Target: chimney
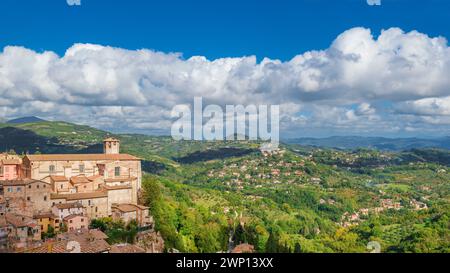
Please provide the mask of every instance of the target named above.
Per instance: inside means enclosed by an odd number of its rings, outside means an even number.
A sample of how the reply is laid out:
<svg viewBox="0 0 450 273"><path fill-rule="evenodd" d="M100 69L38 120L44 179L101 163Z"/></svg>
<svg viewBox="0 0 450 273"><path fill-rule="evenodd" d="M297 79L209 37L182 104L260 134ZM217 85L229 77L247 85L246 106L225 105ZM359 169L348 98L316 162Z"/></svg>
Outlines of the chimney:
<svg viewBox="0 0 450 273"><path fill-rule="evenodd" d="M118 139L112 138L108 138L104 140L104 146L103 144L104 150L104 154L119 154L120 152L120 142Z"/></svg>

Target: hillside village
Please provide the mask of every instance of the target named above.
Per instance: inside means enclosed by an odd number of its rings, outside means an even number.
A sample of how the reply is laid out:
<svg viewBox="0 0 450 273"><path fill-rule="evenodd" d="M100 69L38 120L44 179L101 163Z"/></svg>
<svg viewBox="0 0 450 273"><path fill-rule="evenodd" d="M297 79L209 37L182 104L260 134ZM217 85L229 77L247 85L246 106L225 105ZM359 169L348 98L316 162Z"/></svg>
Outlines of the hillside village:
<svg viewBox="0 0 450 273"><path fill-rule="evenodd" d="M33 252L69 252L73 250L66 246L69 241L76 241L80 243L82 252L161 252L163 248L162 238L157 235L152 245L146 249L131 245L110 245L106 242L107 236L99 229L90 229L91 222L97 219L109 217L114 221L122 222L126 225L132 223L141 231L140 236L145 239L142 234L147 233L152 236L154 222L149 212L149 208L140 204L139 197L141 193L142 174L140 158L120 153L120 141L113 138L106 138L103 144L104 154L44 154L26 155L22 158L16 155L2 154L0 158L0 251Z"/></svg>
<svg viewBox="0 0 450 273"><path fill-rule="evenodd" d="M372 240L380 241L383 252L405 252L423 248L424 244L436 252L446 252L448 244L448 182L450 178L450 154L447 150L429 149L397 152L368 149L342 150L282 143L277 149L250 141L203 142L195 141L175 141L171 138L130 134L115 135L116 139L109 139L110 133L93 128L61 122L39 122L12 126L7 124L0 131L2 151L15 150L1 156L1 240L2 251L14 252L52 253L78 251L67 244L75 238L81 247L81 252L189 252L232 252L245 248L244 252L353 252L366 252L365 245ZM421 236L411 245L408 237Z"/></svg>

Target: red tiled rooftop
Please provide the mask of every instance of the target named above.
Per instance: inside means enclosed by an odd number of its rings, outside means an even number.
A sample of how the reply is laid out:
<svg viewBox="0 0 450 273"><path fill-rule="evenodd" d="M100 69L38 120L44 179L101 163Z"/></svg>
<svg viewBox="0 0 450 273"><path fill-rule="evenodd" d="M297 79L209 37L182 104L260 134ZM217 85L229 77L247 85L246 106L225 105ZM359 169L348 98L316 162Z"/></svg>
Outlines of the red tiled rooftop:
<svg viewBox="0 0 450 273"><path fill-rule="evenodd" d="M55 207L59 209L63 209L78 208L82 208L83 206L79 203L65 203L63 204L55 204Z"/></svg>
<svg viewBox="0 0 450 273"><path fill-rule="evenodd" d="M70 215L69 215L65 217L64 218L65 222L66 221L79 217L83 217L87 218L86 216L79 214L72 214Z"/></svg>
<svg viewBox="0 0 450 273"><path fill-rule="evenodd" d="M71 177L71 179L70 179L72 184L82 184L92 182L84 175L78 175L80 176Z"/></svg>
<svg viewBox="0 0 450 273"><path fill-rule="evenodd" d="M55 200L56 199L74 200L85 199L102 198L107 197L107 192L105 191L96 191L94 192L84 193L64 194L51 194L51 199Z"/></svg>
<svg viewBox="0 0 450 273"><path fill-rule="evenodd" d="M130 161L141 160L140 158L127 154L49 154L45 155L25 155L30 161L94 161L107 160Z"/></svg>
<svg viewBox="0 0 450 273"><path fill-rule="evenodd" d="M144 206L133 204L114 204L113 203L112 208L115 208L121 211L122 212L133 212L139 210L144 210L149 208Z"/></svg>
<svg viewBox="0 0 450 273"><path fill-rule="evenodd" d="M50 177L53 181L58 182L64 182L68 181L68 178L64 176L59 176L51 175Z"/></svg>

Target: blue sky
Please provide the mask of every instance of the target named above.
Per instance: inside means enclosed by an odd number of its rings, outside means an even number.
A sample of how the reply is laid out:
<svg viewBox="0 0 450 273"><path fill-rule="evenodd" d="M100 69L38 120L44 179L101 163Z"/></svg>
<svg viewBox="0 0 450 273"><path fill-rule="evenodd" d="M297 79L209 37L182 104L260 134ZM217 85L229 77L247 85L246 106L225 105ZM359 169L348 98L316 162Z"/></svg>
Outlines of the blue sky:
<svg viewBox="0 0 450 273"><path fill-rule="evenodd" d="M450 50L447 40L450 36L450 0L381 0L381 6L369 6L366 0L174 0L154 1L132 0L81 0L81 6L69 6L65 0L0 0L0 120L32 115L51 120L62 120L85 124L117 132L168 133L172 124L171 109L177 104L192 104L194 96L203 96L205 103L228 104L280 104L282 137L346 135L391 136L419 136L426 137L450 135Z"/></svg>
<svg viewBox="0 0 450 273"><path fill-rule="evenodd" d="M94 43L131 49L148 48L166 52L182 52L184 56L201 55L211 59L222 57L255 55L259 58L266 57L285 60L307 50L327 48L337 35L350 28L360 26L372 29L375 33L393 26L399 27L406 31L416 30L429 35L450 37L450 1L442 0L382 0L382 6L369 6L365 0L249 0L167 0L163 1L123 0L81 0L82 6L76 7L67 5L66 0L1 0L0 5L0 47L7 45L18 45L37 50L52 50L61 55L74 43Z"/></svg>

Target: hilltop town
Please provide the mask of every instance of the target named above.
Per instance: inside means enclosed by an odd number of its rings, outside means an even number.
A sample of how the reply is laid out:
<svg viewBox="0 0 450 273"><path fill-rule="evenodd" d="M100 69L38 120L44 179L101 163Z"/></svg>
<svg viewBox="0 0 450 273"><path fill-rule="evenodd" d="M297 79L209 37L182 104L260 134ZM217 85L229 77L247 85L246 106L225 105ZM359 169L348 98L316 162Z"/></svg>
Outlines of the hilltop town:
<svg viewBox="0 0 450 273"><path fill-rule="evenodd" d="M448 228L449 206L450 152L444 149L378 150L370 148L347 150L282 143L275 149L256 141L176 141L169 137L131 134L116 134L112 140L109 133L90 127L61 122L39 122L30 124L6 125L0 129L1 151L11 151L1 157L1 202L2 251L12 252L53 253L79 251L68 242L75 240L81 247L80 252L90 253L107 252L181 252L194 253L237 252L367 252L366 245L374 240L380 243L382 252L449 252ZM138 211L149 218L139 216Z"/></svg>
<svg viewBox="0 0 450 273"><path fill-rule="evenodd" d="M104 139L102 154L42 154L26 155L22 158L16 155L4 154L0 155L0 250L5 251L30 252L64 252L77 251L66 245L71 241L77 241L81 246L80 252L145 252L150 250L131 245L110 245L106 242L107 236L100 230L91 228L92 221L109 217L114 221L128 225L133 223L140 231L150 233L153 228L153 219L149 213L149 208L140 204L139 199L142 187L141 159L132 155L120 153L120 141L113 138ZM162 251L160 246L158 251L152 246L151 252Z"/></svg>

